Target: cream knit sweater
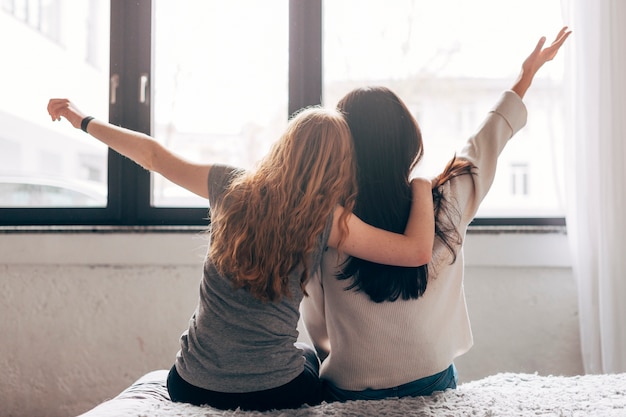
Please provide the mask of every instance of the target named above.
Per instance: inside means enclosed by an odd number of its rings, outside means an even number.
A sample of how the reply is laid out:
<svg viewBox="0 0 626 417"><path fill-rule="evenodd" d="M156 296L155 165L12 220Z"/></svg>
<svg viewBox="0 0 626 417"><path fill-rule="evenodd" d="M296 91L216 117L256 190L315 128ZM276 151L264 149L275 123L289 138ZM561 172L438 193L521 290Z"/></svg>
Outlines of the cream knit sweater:
<svg viewBox="0 0 626 417"><path fill-rule="evenodd" d="M304 297L301 307L305 327L315 347L322 357L326 356L319 375L341 389L356 390L390 388L437 373L447 368L455 358L470 350L473 342L463 286L464 260L462 247L457 248L458 255L455 263L451 264L452 258L447 250L439 241L435 240L427 290L418 300L374 303L364 293L344 290L349 282L335 279L336 265L342 261L335 250L328 248L323 257L321 272L313 276L307 285L308 297ZM457 156L471 161L477 168L475 176L466 175L453 179L444 185L444 194L461 214L457 227L463 239L470 223L493 182L498 157L510 138L526 124L527 110L519 96L511 91L505 91L476 133L467 141Z"/></svg>

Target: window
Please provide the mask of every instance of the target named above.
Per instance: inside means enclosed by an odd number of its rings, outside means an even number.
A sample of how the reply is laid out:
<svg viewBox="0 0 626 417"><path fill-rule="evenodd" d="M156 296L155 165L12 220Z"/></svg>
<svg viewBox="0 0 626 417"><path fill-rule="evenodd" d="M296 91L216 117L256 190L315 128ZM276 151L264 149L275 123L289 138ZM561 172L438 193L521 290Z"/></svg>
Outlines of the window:
<svg viewBox="0 0 626 417"><path fill-rule="evenodd" d="M2 223L19 224L58 222L70 223L87 215L92 223L103 217L107 202L107 148L101 144L86 140L84 133L60 128L52 123L46 112L48 98L64 94L103 118L108 118L109 28L110 14L108 1L65 2L58 0L4 0L0 9L0 33L4 39L19 39L19 42L1 42L0 51L4 63L0 86L0 208ZM100 208L100 215L93 216L95 208Z"/></svg>
<svg viewBox="0 0 626 417"><path fill-rule="evenodd" d="M0 224L27 225L37 224L206 225L206 202L149 173L76 130L51 123L44 109L49 97L66 95L94 116L150 134L189 159L222 161L248 167L264 154L286 124L290 114L304 106L322 103L331 106L352 87L375 83L389 86L405 100L422 127L428 159L424 161L423 170L437 170L478 124L501 90L508 88L535 39L552 33L560 24L559 0L478 0L470 3L459 0L397 0L392 3L382 0L273 0L269 1L159 0L92 0L76 3L57 0L22 1L0 0L0 32L7 38L20 38L23 43L2 43L0 51L8 63L0 83L0 185ZM563 224L559 162L563 125L560 63L554 62L541 74L526 102L533 107L529 125L503 153L499 175L481 210L478 224ZM520 197L520 203L510 204L511 192ZM533 19L519 18L527 12Z"/></svg>
<svg viewBox="0 0 626 417"><path fill-rule="evenodd" d="M529 195L528 184L528 163L512 163L510 167L511 171L511 195L514 196L524 197Z"/></svg>
<svg viewBox="0 0 626 417"><path fill-rule="evenodd" d="M154 136L167 145L189 159L199 161L215 160L239 166L250 167L269 150L270 146L286 127L287 119L288 77L288 2L284 0L264 2L253 0L224 1L188 0L183 1L159 0L153 1L155 34L153 75L154 89L154 110L152 124ZM151 204L157 207L206 207L206 201L169 182L159 175L153 175ZM191 45L187 49L180 45Z"/></svg>

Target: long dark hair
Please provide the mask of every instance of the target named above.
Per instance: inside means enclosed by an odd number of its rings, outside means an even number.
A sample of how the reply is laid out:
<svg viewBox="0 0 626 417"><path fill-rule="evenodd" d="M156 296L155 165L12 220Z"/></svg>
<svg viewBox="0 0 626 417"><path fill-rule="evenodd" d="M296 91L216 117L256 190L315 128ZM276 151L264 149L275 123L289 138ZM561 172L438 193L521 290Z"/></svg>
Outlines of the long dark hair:
<svg viewBox="0 0 626 417"><path fill-rule="evenodd" d="M344 113L352 134L356 159L358 191L354 211L362 220L376 227L399 233L404 232L409 216L412 194L408 177L423 155L422 135L417 122L403 101L393 92L385 87L366 87L352 90L339 101L338 109ZM415 299L419 298L426 290L428 278L428 266L412 267L402 267L378 264L350 256L342 266L337 278L352 281L345 289L363 291L375 302ZM435 235L451 252L454 261L456 250L461 238L454 224L457 217L441 190L445 182L456 176L471 173L473 167L471 163L454 158L432 186L435 210Z"/></svg>

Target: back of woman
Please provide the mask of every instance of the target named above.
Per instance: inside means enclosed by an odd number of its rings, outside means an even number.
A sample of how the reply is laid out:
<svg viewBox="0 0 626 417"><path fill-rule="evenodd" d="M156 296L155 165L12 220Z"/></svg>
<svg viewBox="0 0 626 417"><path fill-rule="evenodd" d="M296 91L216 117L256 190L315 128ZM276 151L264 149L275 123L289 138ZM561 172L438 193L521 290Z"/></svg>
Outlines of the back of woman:
<svg viewBox="0 0 626 417"><path fill-rule="evenodd" d="M462 284L462 255L458 256L456 264L446 267L448 276L431 280L423 296L418 299L400 300L375 303L364 292L346 291L346 281L337 280L336 251L330 248L324 255L321 273L314 276L307 287L308 296L303 300L303 316L310 336L320 355L329 354L322 362L320 373L321 378L344 390L359 391L370 389L376 390L399 386L446 370L451 365L451 359L465 352L471 347L472 341ZM440 247L435 249L446 257L447 249ZM310 304L319 304L320 299L323 306L320 310Z"/></svg>

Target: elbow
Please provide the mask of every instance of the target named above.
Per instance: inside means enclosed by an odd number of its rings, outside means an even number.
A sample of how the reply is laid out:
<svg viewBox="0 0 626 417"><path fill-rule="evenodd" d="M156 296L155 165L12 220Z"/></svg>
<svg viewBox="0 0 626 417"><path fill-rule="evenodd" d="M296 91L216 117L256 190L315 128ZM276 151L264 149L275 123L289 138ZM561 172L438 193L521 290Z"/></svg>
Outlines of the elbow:
<svg viewBox="0 0 626 417"><path fill-rule="evenodd" d="M418 267L430 263L430 262L432 258L432 249L429 250L417 251L415 251L412 255L411 264L410 266L414 267Z"/></svg>
<svg viewBox="0 0 626 417"><path fill-rule="evenodd" d="M141 167L149 171L157 171L158 167L155 165L158 160L157 156L159 152L159 148L161 145L157 142L149 138L146 142L145 150L142 155L137 162Z"/></svg>

